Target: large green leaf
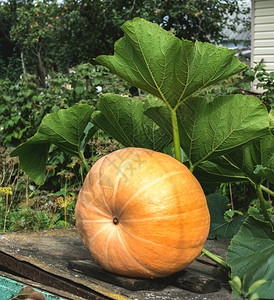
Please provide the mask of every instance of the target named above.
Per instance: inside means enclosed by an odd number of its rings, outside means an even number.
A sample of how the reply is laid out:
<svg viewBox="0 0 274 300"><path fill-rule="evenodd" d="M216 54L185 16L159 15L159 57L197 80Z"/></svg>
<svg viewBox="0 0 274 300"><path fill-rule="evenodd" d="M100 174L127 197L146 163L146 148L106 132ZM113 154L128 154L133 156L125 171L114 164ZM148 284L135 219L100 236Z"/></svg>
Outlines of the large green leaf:
<svg viewBox="0 0 274 300"><path fill-rule="evenodd" d="M272 108L269 113L269 124L271 133L274 134L274 108Z"/></svg>
<svg viewBox="0 0 274 300"><path fill-rule="evenodd" d="M100 109L92 115L92 122L126 147L141 147L151 149L157 151L161 151L171 142L171 138L167 136L159 126L149 118L143 114L144 110L144 103L138 98L132 98L111 94L106 94L101 96L99 103L96 108Z"/></svg>
<svg viewBox="0 0 274 300"><path fill-rule="evenodd" d="M26 173L35 183L40 185L44 182L49 146L51 142L61 149L73 155L79 155L79 151L83 148L88 140L97 130L94 126L90 126L91 115L95 109L91 106L87 105L76 105L68 109L62 109L55 113L50 114L44 117L36 134L26 142L22 144L12 151L11 156L19 156L21 167Z"/></svg>
<svg viewBox="0 0 274 300"><path fill-rule="evenodd" d="M31 180L33 180L36 184L40 185L44 182L45 178L46 167L48 158L48 154L50 143L44 142L41 143L40 141L33 137L26 142L22 144L14 150L11 154L11 156L19 156L20 163L20 167L24 170Z"/></svg>
<svg viewBox="0 0 274 300"><path fill-rule="evenodd" d="M227 252L227 262L231 268L231 272L232 277L237 276L244 280L244 289L247 293L249 287L256 281L264 278L267 282L256 290L261 300L262 299L273 299L274 291L274 234L272 226L269 223L254 219L253 217L249 217L244 223L242 227L232 240Z"/></svg>
<svg viewBox="0 0 274 300"><path fill-rule="evenodd" d="M199 164L194 170L194 174L198 181L202 183L213 183L218 184L226 182L242 182L248 180L247 176L239 169L229 163L223 156L220 156L215 158L210 161L204 161Z"/></svg>
<svg viewBox="0 0 274 300"><path fill-rule="evenodd" d="M267 179L273 183L274 183L274 137L270 132L267 136L260 140L249 143L232 152L225 155L226 160L239 169L241 169L249 179L259 185L264 179Z"/></svg>
<svg viewBox="0 0 274 300"><path fill-rule="evenodd" d="M250 96L234 95L216 97L212 102L208 102L206 98L198 97L190 98L177 109L177 113L181 146L193 166L197 166L204 161L227 153L244 144L259 138L269 135L269 131L268 114L265 106L257 98ZM152 106L145 111L145 114L152 118L162 129L172 134L172 126L168 109L164 106L156 105Z"/></svg>
<svg viewBox="0 0 274 300"><path fill-rule="evenodd" d="M247 216L243 215L237 217L232 220L228 221L224 219L224 214L227 209L227 204L229 203L229 199L226 197L216 193L217 194L211 194L206 197L208 206L210 213L211 222L210 223L210 230L208 238L211 239L216 238L219 240L230 240L239 230Z"/></svg>
<svg viewBox="0 0 274 300"><path fill-rule="evenodd" d="M133 85L158 97L166 102L169 106L174 107L192 94L201 89L228 77L242 70L245 66L236 57L234 51L223 47L218 47L208 43L194 42L184 40L180 40L171 33L166 31L156 24L144 20L136 17L133 21L128 21L121 27L125 36L115 43L114 56L100 56L96 58L97 62L105 66L118 75Z"/></svg>

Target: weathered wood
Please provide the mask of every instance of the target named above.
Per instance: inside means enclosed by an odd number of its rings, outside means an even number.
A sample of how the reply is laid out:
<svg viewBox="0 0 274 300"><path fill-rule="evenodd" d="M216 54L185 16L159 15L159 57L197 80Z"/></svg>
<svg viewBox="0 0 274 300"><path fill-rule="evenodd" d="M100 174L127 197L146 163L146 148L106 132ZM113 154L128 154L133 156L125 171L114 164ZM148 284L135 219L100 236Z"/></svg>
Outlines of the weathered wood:
<svg viewBox="0 0 274 300"><path fill-rule="evenodd" d="M216 279L204 276L203 275L188 271L183 271L181 275L175 277L173 282L172 285L176 286L183 289L196 293L203 294L216 292L220 290L221 289L221 285L220 284Z"/></svg>
<svg viewBox="0 0 274 300"><path fill-rule="evenodd" d="M3 271L0 266L0 299L10 299L11 295L16 295L17 291L18 293L22 287L30 287L34 289L39 291L45 295L47 300L58 300L56 299L62 300L71 298L71 293L64 292L63 290L57 289L52 287L46 286L42 284L7 272ZM73 294L74 300L86 300L86 298L79 297Z"/></svg>
<svg viewBox="0 0 274 300"><path fill-rule="evenodd" d="M64 287L74 286L76 290L80 290L97 294L109 299L125 299L148 300L157 299L161 300L166 299L177 299L213 300L217 299L228 300L236 299L230 294L228 280L216 266L209 260L205 257L200 257L198 261L194 261L181 275L187 271L190 283L195 282L192 287L182 287L174 286L181 284L182 280L186 285L186 279L185 275L178 281L169 282L165 277L162 287L150 286L146 283L141 283L147 285L146 289L142 290L131 290L129 288L118 286L117 283L107 281L107 276L100 279L96 276L85 275L82 271L80 272L73 262L86 261L93 262L92 258L90 254L83 244L80 237L75 228L45 230L34 232L5 233L0 235L0 251L10 256L18 262L10 267L18 266L17 271L26 274L24 276L37 282L52 275L53 280L47 284L53 286L57 284L56 280L64 282ZM220 256L225 257L228 243L217 241L207 241L205 247L210 251ZM218 284L213 283L212 280L218 282L222 288L219 291L211 293L215 288L219 287ZM199 286L204 285L205 286L213 284L209 290L201 290ZM36 272L27 272L24 266L28 266ZM130 283L136 289L141 281ZM71 299L74 299L74 295L71 291ZM200 279L201 283L198 283L197 275ZM62 289L62 283L57 287ZM38 277L34 274L40 274ZM190 291L196 291L196 294ZM90 297L84 297L86 300ZM8 265L6 261L4 263Z"/></svg>
<svg viewBox="0 0 274 300"><path fill-rule="evenodd" d="M168 285L172 285L193 292L202 294L216 292L220 290L221 286L219 282L212 277L207 276L200 274L196 271L190 270L185 270L174 275L163 278L148 279L138 278L131 278L117 275L106 271L101 267L94 261L90 259L91 260L76 260L68 262L68 268L74 271L79 272L85 275L114 284L132 291L145 290L160 290L168 286Z"/></svg>
<svg viewBox="0 0 274 300"><path fill-rule="evenodd" d="M79 272L85 275L119 286L132 291L145 290L160 290L166 287L171 282L172 278L154 279L131 278L117 275L106 271L101 267L94 261L90 259L91 260L80 260L70 261L68 264L68 268L74 271Z"/></svg>

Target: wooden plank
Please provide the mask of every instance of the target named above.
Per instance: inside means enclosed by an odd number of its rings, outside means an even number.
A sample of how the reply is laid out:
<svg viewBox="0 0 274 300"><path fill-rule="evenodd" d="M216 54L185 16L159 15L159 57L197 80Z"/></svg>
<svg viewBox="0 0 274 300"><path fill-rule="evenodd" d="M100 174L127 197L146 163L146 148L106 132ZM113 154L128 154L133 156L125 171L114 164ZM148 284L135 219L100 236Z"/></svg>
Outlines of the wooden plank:
<svg viewBox="0 0 274 300"><path fill-rule="evenodd" d="M273 32L271 31L267 32L255 32L254 35L254 39L257 40L264 39L262 40L269 39L274 39L274 30Z"/></svg>
<svg viewBox="0 0 274 300"><path fill-rule="evenodd" d="M273 18L274 14L274 5L272 8L268 8L256 9L255 12L255 17L262 16L272 16Z"/></svg>
<svg viewBox="0 0 274 300"><path fill-rule="evenodd" d="M274 28L274 23L272 24L256 24L254 25L254 29L255 33L258 32L272 32L273 34Z"/></svg>
<svg viewBox="0 0 274 300"><path fill-rule="evenodd" d="M273 0L267 0L263 1L259 0L255 0L255 11L256 9L265 8L272 8L274 7L274 3Z"/></svg>
<svg viewBox="0 0 274 300"><path fill-rule="evenodd" d="M272 15L270 16L258 16L254 18L254 23L256 27L256 24L274 24L274 16Z"/></svg>
<svg viewBox="0 0 274 300"><path fill-rule="evenodd" d="M99 300L106 299L104 294L99 295L98 293L94 293L92 290L88 291L85 288L84 290L74 285L71 281L64 278L60 276L46 272L42 269L25 261L18 260L18 259L0 250L0 266L2 266L7 270L11 272L34 281L36 281L45 286L54 287L58 289L61 289L67 293L69 293L72 295L76 295L81 297L90 299L95 300Z"/></svg>
<svg viewBox="0 0 274 300"><path fill-rule="evenodd" d="M63 228L56 230L48 230L14 233L6 233L0 235L0 265L24 277L48 286L58 288L73 295L76 295L86 299L101 299L130 300L127 296L121 294L121 292L115 292L103 283L94 282L93 280L85 281L74 274L69 273L67 267L68 260L80 258L90 258L90 254L84 247L79 235L75 229L69 228Z"/></svg>
<svg viewBox="0 0 274 300"><path fill-rule="evenodd" d="M164 278L147 279L137 278L130 278L110 273L104 270L93 261L89 260L78 260L69 262L69 269L80 272L88 276L109 282L110 283L120 286L129 290L135 291L142 290L159 290L165 288L169 285L177 286L178 287L192 292L204 294L205 293L210 293L219 291L221 287L218 281L211 277L209 277L190 269L185 270ZM209 268L204 266L203 266L204 269Z"/></svg>
<svg viewBox="0 0 274 300"><path fill-rule="evenodd" d="M71 299L71 294L52 287L46 286L28 279L18 276L5 272L1 271L1 266L0 269L0 299L10 299L11 296L19 293L22 288L26 287L30 287L39 292L45 296L47 300L58 300ZM74 300L85 300L85 298L79 297L74 294Z"/></svg>
<svg viewBox="0 0 274 300"><path fill-rule="evenodd" d="M68 268L74 271L79 272L88 276L111 283L132 291L145 290L160 290L164 288L171 283L171 278L157 279L153 279L131 278L107 272L94 261L92 260L75 260L68 263Z"/></svg>

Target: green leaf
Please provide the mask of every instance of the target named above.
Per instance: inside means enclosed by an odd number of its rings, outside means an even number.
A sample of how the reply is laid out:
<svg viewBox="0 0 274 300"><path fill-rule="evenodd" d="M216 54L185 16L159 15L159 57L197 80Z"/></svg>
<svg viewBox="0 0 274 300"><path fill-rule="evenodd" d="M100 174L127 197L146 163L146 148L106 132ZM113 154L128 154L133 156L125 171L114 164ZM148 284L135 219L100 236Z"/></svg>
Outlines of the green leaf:
<svg viewBox="0 0 274 300"><path fill-rule="evenodd" d="M272 226L268 223L257 220L252 217L248 217L239 232L234 236L228 249L227 258L227 262L231 268L232 276L238 276L243 280L244 277L244 290L247 292L254 283L258 280L266 279L266 283L256 289L256 293L259 295L260 299L273 299L274 291L274 234Z"/></svg>
<svg viewBox="0 0 274 300"><path fill-rule="evenodd" d="M274 169L272 168L264 167L261 165L257 165L254 171L254 174L258 174L260 177L268 180L272 183L274 183Z"/></svg>
<svg viewBox="0 0 274 300"><path fill-rule="evenodd" d="M232 165L222 156L214 158L210 161L204 161L199 164L194 170L194 174L198 181L202 183L213 183L218 184L226 182L241 182L249 180L244 173L240 170Z"/></svg>
<svg viewBox="0 0 274 300"><path fill-rule="evenodd" d="M180 40L171 33L162 29L159 25L144 20L140 18L135 18L134 20L125 22L121 28L125 36L115 43L114 52L114 56L100 56L96 58L97 62L107 67L114 73L118 75L135 86L165 101L167 105L173 108L197 91L232 75L247 67L237 59L234 51L223 47L218 47L208 43L194 42L184 40Z"/></svg>
<svg viewBox="0 0 274 300"><path fill-rule="evenodd" d="M240 278L237 276L235 276L232 278L233 279L229 281L229 283L233 290L239 295L241 295L241 288L242 286Z"/></svg>
<svg viewBox="0 0 274 300"><path fill-rule="evenodd" d="M250 300L260 300L259 297L257 293L254 293L254 295L253 293L249 299Z"/></svg>
<svg viewBox="0 0 274 300"><path fill-rule="evenodd" d="M269 124L270 130L272 133L273 135L274 133L274 109L272 108L269 113Z"/></svg>
<svg viewBox="0 0 274 300"><path fill-rule="evenodd" d="M149 118L144 115L144 103L138 98L132 98L111 94L106 94L101 96L99 103L97 107L100 111L95 112L92 116L92 122L97 126L102 129L126 147L141 147L151 149L157 151L161 151L171 142L171 138L165 135L163 131Z"/></svg>
<svg viewBox="0 0 274 300"><path fill-rule="evenodd" d="M89 122L86 127L83 133L83 136L82 141L80 145L80 151L82 151L83 150L90 139L98 130L98 129L93 123Z"/></svg>
<svg viewBox="0 0 274 300"><path fill-rule="evenodd" d="M250 294L253 293L256 289L267 282L266 280L262 279L260 280L258 280L251 285L248 290L249 295Z"/></svg>
<svg viewBox="0 0 274 300"><path fill-rule="evenodd" d="M11 156L19 156L21 169L25 171L25 172L29 177L32 180L38 185L42 185L45 179L46 166L48 158L48 154L50 143L40 143L35 137L31 137L26 143L22 144L14 150L11 154Z"/></svg>
<svg viewBox="0 0 274 300"><path fill-rule="evenodd" d="M88 135L90 138L90 133L85 133L85 130L90 121L94 108L88 105L76 105L68 109L62 109L55 113L50 114L44 117L36 134L27 141L19 146L11 152L11 156L19 156L21 167L26 173L36 184L40 185L44 182L45 178L46 165L50 143L54 144L62 150L74 155L79 155L80 148L82 140Z"/></svg>
<svg viewBox="0 0 274 300"><path fill-rule="evenodd" d="M33 103L29 102L22 106L22 109L26 109L24 108L31 109L32 108L32 104Z"/></svg>
<svg viewBox="0 0 274 300"><path fill-rule="evenodd" d="M274 184L274 151L273 153L274 145L274 137L269 132L268 135L261 140L252 142L247 144L232 152L225 155L226 160L237 168L241 170L249 179L259 185L265 178Z"/></svg>
<svg viewBox="0 0 274 300"><path fill-rule="evenodd" d="M219 194L211 194L206 197L211 219L210 226L210 230L208 238L212 239L216 238L219 240L230 240L239 230L244 221L245 221L246 217L245 215L241 216L238 216L232 220L228 221L224 220L224 215L227 208L227 204L229 203L229 199L226 197Z"/></svg>
<svg viewBox="0 0 274 300"><path fill-rule="evenodd" d="M251 216L257 220L263 221L264 223L265 219L261 214L258 208L251 206L250 206L248 210L248 215Z"/></svg>
<svg viewBox="0 0 274 300"><path fill-rule="evenodd" d="M181 146L192 165L197 166L202 162L224 154L246 143L262 137L269 135L268 122L268 114L265 106L257 98L250 96L234 95L216 97L212 102L208 102L206 98L198 97L190 98L182 105L177 109L177 113L179 130ZM146 110L145 114L152 118L162 129L172 134L172 126L168 109L164 106L157 105Z"/></svg>
<svg viewBox="0 0 274 300"><path fill-rule="evenodd" d="M182 145L184 150L192 163L196 165L203 161L213 157L221 155L248 142L269 134L268 125L268 114L265 106L257 98L250 96L234 95L216 97L213 101L208 103L205 98L194 98L187 101L186 105L181 107L179 111L179 123Z"/></svg>
<svg viewBox="0 0 274 300"><path fill-rule="evenodd" d="M77 95L81 95L83 92L84 91L84 87L79 85L77 87L76 85L75 91Z"/></svg>

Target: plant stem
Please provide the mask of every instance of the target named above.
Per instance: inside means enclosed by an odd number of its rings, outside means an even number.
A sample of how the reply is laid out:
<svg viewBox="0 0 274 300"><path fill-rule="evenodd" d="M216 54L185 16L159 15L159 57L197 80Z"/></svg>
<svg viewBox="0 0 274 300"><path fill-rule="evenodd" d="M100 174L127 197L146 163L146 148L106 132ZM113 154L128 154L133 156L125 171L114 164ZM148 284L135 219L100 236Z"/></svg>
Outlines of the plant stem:
<svg viewBox="0 0 274 300"><path fill-rule="evenodd" d="M84 156L83 151L79 151L78 153L81 160L83 164L83 165L85 168L87 172L88 173L90 169Z"/></svg>
<svg viewBox="0 0 274 300"><path fill-rule="evenodd" d="M256 185L256 189L259 199L260 203L260 207L263 215L266 221L271 222L269 223L273 225L271 226L274 226L274 224L270 216L267 211L265 204L265 201L263 196L262 189L260 185Z"/></svg>
<svg viewBox="0 0 274 300"><path fill-rule="evenodd" d="M214 261L225 269L228 270L230 270L230 268L226 262L220 257L212 253L204 248L203 247L202 252L203 254Z"/></svg>
<svg viewBox="0 0 274 300"><path fill-rule="evenodd" d="M260 185L260 188L265 192L274 197L274 191L273 191L266 187L262 185Z"/></svg>
<svg viewBox="0 0 274 300"><path fill-rule="evenodd" d="M67 227L67 199L66 195L67 185L67 179L65 179L65 188L64 199L65 203L64 208L65 224L65 227Z"/></svg>
<svg viewBox="0 0 274 300"><path fill-rule="evenodd" d="M181 155L180 140L179 136L178 123L177 119L176 110L174 109L172 110L171 111L172 126L173 132L173 138L175 154L175 158L181 162L182 160Z"/></svg>

